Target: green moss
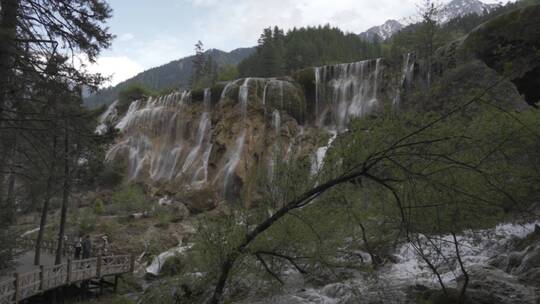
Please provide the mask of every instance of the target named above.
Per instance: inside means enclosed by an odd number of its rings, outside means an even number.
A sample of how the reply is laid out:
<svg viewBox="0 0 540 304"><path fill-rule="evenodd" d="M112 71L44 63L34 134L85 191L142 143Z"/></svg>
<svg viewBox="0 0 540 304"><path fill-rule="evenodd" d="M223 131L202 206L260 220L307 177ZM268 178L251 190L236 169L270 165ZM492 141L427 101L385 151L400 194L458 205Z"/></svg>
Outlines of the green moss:
<svg viewBox="0 0 540 304"><path fill-rule="evenodd" d="M196 88L191 91L191 94L192 102L203 102L204 98L204 93L205 89L203 88Z"/></svg>
<svg viewBox="0 0 540 304"><path fill-rule="evenodd" d="M218 83L211 87L211 103L213 104L217 104L219 101L222 93L227 83L228 82L218 82Z"/></svg>

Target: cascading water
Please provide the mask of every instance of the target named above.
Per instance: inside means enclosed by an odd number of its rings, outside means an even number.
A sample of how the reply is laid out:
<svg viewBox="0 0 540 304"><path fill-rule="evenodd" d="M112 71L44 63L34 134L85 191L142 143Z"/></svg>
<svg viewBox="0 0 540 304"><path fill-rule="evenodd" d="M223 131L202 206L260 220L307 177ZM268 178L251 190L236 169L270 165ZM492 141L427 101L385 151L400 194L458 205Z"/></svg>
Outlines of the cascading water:
<svg viewBox="0 0 540 304"><path fill-rule="evenodd" d="M210 89L204 90L203 102L193 101L201 95L189 92L178 92L160 97L154 97L133 102L125 114L113 121L121 132L120 140L108 151L107 159L111 161L115 159L127 162L130 180L180 184L188 189L208 189L219 187L226 194L229 189L237 191L237 176L240 182L246 178L247 166L264 163L273 170L275 158L280 156L287 160L292 157L313 154L312 171L319 171L324 163L326 153L339 133L345 131L350 118L368 113L377 102L382 68L381 59L353 63L319 67L315 69L316 91L315 109L318 125L305 125L305 112L307 108L301 87L290 78L253 78L239 79L228 83L222 90L219 103L211 107ZM304 135L299 135L299 128L310 134L319 134L317 128L321 128L330 134L328 143L321 147L313 147L315 140L311 140ZM261 149L257 146L263 143L268 146Z"/></svg>
<svg viewBox="0 0 540 304"><path fill-rule="evenodd" d="M336 138L338 133L334 130L329 130L329 132L330 136L326 145L318 148L312 159L311 168L311 173L312 175L316 175L323 167L325 158L328 150L329 149Z"/></svg>
<svg viewBox="0 0 540 304"><path fill-rule="evenodd" d="M234 145L233 150L229 151L226 163L216 177L215 182L223 175L223 196L226 196L230 187L230 180L240 160L244 145L245 141L246 133L246 122L248 105L249 89L249 85L251 78L246 78L243 83L239 88L238 97L238 102L239 102L242 120L242 129L241 133L237 138Z"/></svg>
<svg viewBox="0 0 540 304"><path fill-rule="evenodd" d="M319 127L330 126L334 127L341 131L345 129L347 124L352 117L358 117L367 113L372 110L377 101L377 95L381 66L381 59L377 59L345 64L319 67L315 69L316 91L315 111L316 123ZM329 112L333 116L329 119L326 117Z"/></svg>
<svg viewBox="0 0 540 304"><path fill-rule="evenodd" d="M133 101L125 115L116 126L122 133L124 139L111 148L105 158L109 161L119 158L126 157L128 161L128 171L129 179L133 180L146 176L155 181L169 181L179 178L191 181L198 175L207 176L206 170L208 164L207 155L201 155L203 150L208 152L211 138L210 99L210 91L206 90L204 108L199 120L198 128L194 130L189 129L188 105L191 106L191 92L174 93L157 98L152 97L146 100Z"/></svg>
<svg viewBox="0 0 540 304"><path fill-rule="evenodd" d="M108 125L117 118L118 114L117 108L116 108L119 101L117 100L115 101L114 101L100 117L99 120L99 124L96 129L95 132L96 134L101 135L105 134L108 128Z"/></svg>
<svg viewBox="0 0 540 304"><path fill-rule="evenodd" d="M397 248L394 261L370 273L358 272L351 278L321 286L313 286L305 282L295 269L291 268L288 275L296 278L296 285L294 289L286 290L262 300L252 298L238 303L274 304L297 303L334 303L338 304L353 303L390 303L394 304L417 303L406 296L407 292L415 287L440 289L438 281L433 272L412 247L408 242ZM522 239L531 233L540 222L536 221L528 224L501 224L491 229L468 231L456 236L462 261L467 272L475 268L481 271L490 271L493 267L494 261L501 257L515 257L507 261L516 263L517 257L529 254L533 255L530 249L519 252L513 251L511 244L518 239ZM443 255L439 258L446 266L438 268L442 279L447 288L458 288L458 283L455 279L461 275L461 269L457 260L455 244L452 236L445 235L441 236L432 236L428 246L437 246L437 250L432 250L433 255ZM519 281L512 274L499 269L495 273L501 276L501 281L486 275L475 279L480 281L482 278L495 279L490 291L498 294L502 298L496 303L507 303L504 299L511 300L509 303L538 303L535 289L525 285L520 288L512 284ZM503 284L504 280L509 280L509 285ZM521 294L511 293L519 289ZM529 280L528 284L534 284L533 280ZM471 280L476 278L469 273ZM468 294L473 287L469 285ZM509 266L501 265L505 269ZM511 287L518 288L512 291Z"/></svg>
<svg viewBox="0 0 540 304"><path fill-rule="evenodd" d="M404 58L401 77L396 90L396 95L393 101L393 105L399 105L400 101L401 95L402 90L410 87L414 76L414 66L415 62L411 53L406 54L408 55L404 55Z"/></svg>
<svg viewBox="0 0 540 304"><path fill-rule="evenodd" d="M201 151L204 150L204 145L208 146L210 143L210 133L211 129L210 108L211 92L208 87L204 92L204 97L203 101L204 105L204 111L201 116L197 133L196 140L196 144L191 150L185 160L180 174L186 174L190 168L194 165L194 162L198 156L199 157ZM203 160L201 160L203 168L207 162ZM207 167L202 169L207 171ZM197 172L193 175L197 175Z"/></svg>

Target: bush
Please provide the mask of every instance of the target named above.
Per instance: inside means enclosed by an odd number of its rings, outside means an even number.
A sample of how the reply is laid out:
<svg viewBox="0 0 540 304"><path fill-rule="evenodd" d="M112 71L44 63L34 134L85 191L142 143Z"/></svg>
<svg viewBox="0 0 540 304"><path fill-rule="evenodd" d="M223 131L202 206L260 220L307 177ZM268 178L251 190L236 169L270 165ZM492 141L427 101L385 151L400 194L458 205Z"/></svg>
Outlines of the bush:
<svg viewBox="0 0 540 304"><path fill-rule="evenodd" d="M106 162L101 170L98 174L98 185L106 187L116 187L122 182L124 169L121 162Z"/></svg>
<svg viewBox="0 0 540 304"><path fill-rule="evenodd" d="M95 214L100 215L104 213L105 207L104 202L99 198L98 198L94 201L93 206L93 210Z"/></svg>
<svg viewBox="0 0 540 304"><path fill-rule="evenodd" d="M129 85L129 86L118 93L118 99L119 101L118 106L118 110L119 114L125 113L129 107L132 102L139 99L154 95L152 91L141 83L134 83Z"/></svg>
<svg viewBox="0 0 540 304"><path fill-rule="evenodd" d="M165 276L173 276L181 274L185 268L185 262L181 255L175 255L165 260L164 264L162 266L160 273L160 275Z"/></svg>
<svg viewBox="0 0 540 304"><path fill-rule="evenodd" d="M127 298L128 297L122 296L115 296L111 301L112 304L134 304L136 303L132 300Z"/></svg>
<svg viewBox="0 0 540 304"><path fill-rule="evenodd" d="M157 218L158 222L155 226L159 228L168 228L169 224L171 221L171 212L165 207L158 206L155 210L155 217Z"/></svg>
<svg viewBox="0 0 540 304"><path fill-rule="evenodd" d="M86 234L94 231L96 227L96 217L92 209L84 209L81 213L80 217L79 218L79 231L84 234Z"/></svg>
<svg viewBox="0 0 540 304"><path fill-rule="evenodd" d="M125 184L118 190L113 194L111 199L112 203L109 208L110 212L114 213L125 212L131 213L144 211L148 208L146 197L141 187L137 185L131 184Z"/></svg>

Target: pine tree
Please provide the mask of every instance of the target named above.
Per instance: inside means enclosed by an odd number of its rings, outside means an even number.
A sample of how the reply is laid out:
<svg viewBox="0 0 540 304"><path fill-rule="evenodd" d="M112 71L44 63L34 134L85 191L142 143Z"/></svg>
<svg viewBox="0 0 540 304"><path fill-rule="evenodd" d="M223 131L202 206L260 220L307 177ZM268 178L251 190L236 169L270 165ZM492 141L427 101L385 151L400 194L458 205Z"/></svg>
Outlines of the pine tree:
<svg viewBox="0 0 540 304"><path fill-rule="evenodd" d="M196 87L204 74L205 71L206 57L204 53L204 47L203 43L199 40L195 45L195 55L193 61L193 66L192 70L191 83L192 87Z"/></svg>
<svg viewBox="0 0 540 304"><path fill-rule="evenodd" d="M57 174L53 165L55 153L49 154L52 158L48 158L46 152L56 151L55 141L57 130L54 125L57 110L62 108L63 101L61 97L81 86L97 87L103 79L100 75L88 73L85 69L74 66L77 60L67 60L81 56L85 57L89 62L93 62L101 49L108 47L113 37L104 25L106 21L111 15L111 10L105 1L63 0L0 0L0 74L0 131L0 202L2 206L2 214L10 220L0 223L2 232L6 232L10 224L14 223L15 210L20 207L14 203L25 202L17 197L31 192L39 186L49 184L50 196L54 193L52 187L57 183ZM2 253L10 251L9 244L1 242L0 249ZM41 200L30 198L36 204L46 203L47 199ZM47 191L35 191L41 195ZM39 254L35 258L39 263ZM41 246L38 241L36 248Z"/></svg>

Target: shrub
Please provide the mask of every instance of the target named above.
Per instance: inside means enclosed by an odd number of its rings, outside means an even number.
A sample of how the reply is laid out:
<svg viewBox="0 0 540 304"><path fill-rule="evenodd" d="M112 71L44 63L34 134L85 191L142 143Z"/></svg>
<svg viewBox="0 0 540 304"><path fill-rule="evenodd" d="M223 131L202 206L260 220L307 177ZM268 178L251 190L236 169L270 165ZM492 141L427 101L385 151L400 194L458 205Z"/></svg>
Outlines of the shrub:
<svg viewBox="0 0 540 304"><path fill-rule="evenodd" d="M131 184L125 184L118 190L113 194L111 199L112 203L109 209L112 213L125 212L131 213L136 212L141 212L147 209L147 204L146 197L141 187L137 185Z"/></svg>
<svg viewBox="0 0 540 304"><path fill-rule="evenodd" d="M185 262L181 255L175 255L165 260L164 264L162 266L160 273L160 275L165 276L173 276L181 274L185 267Z"/></svg>
<svg viewBox="0 0 540 304"><path fill-rule="evenodd" d="M79 228L80 232L84 234L89 233L94 231L96 226L96 217L92 209L84 209L81 213L80 217L79 218Z"/></svg>
<svg viewBox="0 0 540 304"><path fill-rule="evenodd" d="M95 214L100 215L104 213L105 205L104 207L104 202L99 198L97 198L94 202L93 206L93 210Z"/></svg>

